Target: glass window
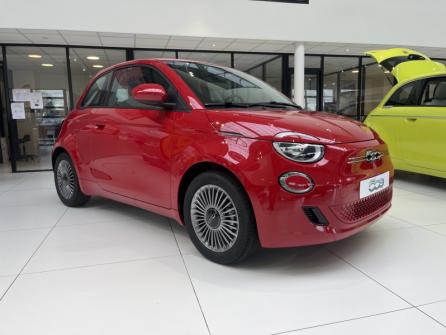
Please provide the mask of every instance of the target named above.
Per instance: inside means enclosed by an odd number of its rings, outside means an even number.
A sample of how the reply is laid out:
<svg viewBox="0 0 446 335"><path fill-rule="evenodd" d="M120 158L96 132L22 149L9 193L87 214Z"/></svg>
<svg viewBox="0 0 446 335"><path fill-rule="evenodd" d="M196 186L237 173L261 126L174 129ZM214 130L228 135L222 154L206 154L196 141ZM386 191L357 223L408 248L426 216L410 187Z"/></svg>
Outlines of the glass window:
<svg viewBox="0 0 446 335"><path fill-rule="evenodd" d="M91 78L99 71L104 68L108 67L112 65L126 61L126 55L125 50L107 49L74 48L70 48L70 61L74 102L76 103L84 91Z"/></svg>
<svg viewBox="0 0 446 335"><path fill-rule="evenodd" d="M250 74L266 82L278 90L282 92L282 58L280 55L262 54L237 54L237 52L234 56L234 68L239 70Z"/></svg>
<svg viewBox="0 0 446 335"><path fill-rule="evenodd" d="M323 110L329 112L351 117L357 117L358 113L358 94L359 58L355 57L324 57L323 92Z"/></svg>
<svg viewBox="0 0 446 335"><path fill-rule="evenodd" d="M57 130L67 114L69 97L68 86L68 79L65 48L47 47L36 47L32 46L22 47L11 46L6 48L7 55L8 71L10 75L9 85L10 95L14 102L23 106L25 114L16 120L17 128L17 146L12 148L15 152L16 161L18 170L51 169L51 147L55 140ZM26 90L27 94L19 96L17 89ZM31 95L34 102L31 104Z"/></svg>
<svg viewBox="0 0 446 335"><path fill-rule="evenodd" d="M111 76L111 72L110 72L98 78L91 86L82 103L82 107L89 107L100 106L105 95L107 91L107 85Z"/></svg>
<svg viewBox="0 0 446 335"><path fill-rule="evenodd" d="M176 53L173 51L163 51L139 50L135 50L134 53L134 58L137 59L142 59L161 58L176 58Z"/></svg>
<svg viewBox="0 0 446 335"><path fill-rule="evenodd" d="M174 96L172 87L166 79L155 70L147 66L132 66L115 71L110 91L109 98L107 105L112 106L134 108L147 108L147 104L142 103L134 100L130 92L137 86L144 83L154 83L163 86L169 94L172 100Z"/></svg>
<svg viewBox="0 0 446 335"><path fill-rule="evenodd" d="M424 88L422 96L422 100L421 104L429 106L446 106L446 78L436 78L428 81L427 82Z"/></svg>
<svg viewBox="0 0 446 335"><path fill-rule="evenodd" d="M413 106L417 105L417 96L416 92L417 82L412 82L397 90L388 101L387 100L386 106Z"/></svg>
<svg viewBox="0 0 446 335"><path fill-rule="evenodd" d="M273 105L282 103L287 104L291 103L288 99L268 85L252 76L237 70L209 65L197 63L181 61L169 61L168 63L183 79L200 99L205 104L209 107L215 106L232 108L234 107L250 107L247 105L259 103Z"/></svg>
<svg viewBox="0 0 446 335"><path fill-rule="evenodd" d="M363 73L365 86L364 89L364 99L363 101L364 115L368 115L370 111L371 111L381 102L385 95L389 92L393 85L392 82L392 75L386 70L379 65L373 60L368 58L363 58Z"/></svg>
<svg viewBox="0 0 446 335"><path fill-rule="evenodd" d="M178 58L181 59L196 61L205 62L214 64L222 66L231 67L231 54L227 53L218 53L198 52L178 52Z"/></svg>
<svg viewBox="0 0 446 335"><path fill-rule="evenodd" d="M305 104L303 107L307 110L315 111L321 108L318 106L319 96L319 80L321 69L321 57L317 56L305 56ZM291 92L291 96L294 100L294 57L292 54L289 61L290 67Z"/></svg>

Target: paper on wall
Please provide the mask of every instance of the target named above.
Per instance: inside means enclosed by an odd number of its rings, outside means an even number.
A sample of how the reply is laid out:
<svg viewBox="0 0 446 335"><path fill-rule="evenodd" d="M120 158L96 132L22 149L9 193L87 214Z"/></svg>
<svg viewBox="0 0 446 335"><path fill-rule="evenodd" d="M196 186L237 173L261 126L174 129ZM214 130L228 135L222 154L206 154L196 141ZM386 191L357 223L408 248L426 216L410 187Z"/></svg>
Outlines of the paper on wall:
<svg viewBox="0 0 446 335"><path fill-rule="evenodd" d="M43 97L41 92L33 92L31 93L30 94L30 108L33 109L42 109L44 108L43 103Z"/></svg>
<svg viewBox="0 0 446 335"><path fill-rule="evenodd" d="M19 102L23 102L30 101L30 93L31 95L30 89L13 89L12 91L13 97L13 101Z"/></svg>
<svg viewBox="0 0 446 335"><path fill-rule="evenodd" d="M25 107L23 102L15 102L11 103L11 108L12 118L15 119L24 119L26 118L25 111Z"/></svg>

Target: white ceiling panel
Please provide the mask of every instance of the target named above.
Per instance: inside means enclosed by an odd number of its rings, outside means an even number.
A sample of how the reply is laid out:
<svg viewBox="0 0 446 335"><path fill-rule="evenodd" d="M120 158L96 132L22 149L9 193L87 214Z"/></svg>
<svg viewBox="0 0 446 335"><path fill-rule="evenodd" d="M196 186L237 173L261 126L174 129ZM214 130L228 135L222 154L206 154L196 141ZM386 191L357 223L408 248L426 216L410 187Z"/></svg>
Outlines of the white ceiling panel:
<svg viewBox="0 0 446 335"><path fill-rule="evenodd" d="M28 33L24 35L35 44L64 44L66 43L62 36L58 34L30 34Z"/></svg>
<svg viewBox="0 0 446 335"><path fill-rule="evenodd" d="M179 49L196 49L200 43L202 39L190 39L188 40L176 39L173 38L169 40L167 44L167 48L172 49L178 48Z"/></svg>
<svg viewBox="0 0 446 335"><path fill-rule="evenodd" d="M125 37L121 38L113 37L100 37L103 46L120 47L133 47L135 46L135 42L133 37Z"/></svg>
<svg viewBox="0 0 446 335"><path fill-rule="evenodd" d="M0 32L0 43L31 43L29 42L31 41L21 34L17 33L19 32L13 33L8 33Z"/></svg>
<svg viewBox="0 0 446 335"><path fill-rule="evenodd" d="M84 35L65 35L65 40L71 45L77 45L98 46L102 46L101 41L100 41L98 36Z"/></svg>
<svg viewBox="0 0 446 335"><path fill-rule="evenodd" d="M167 42L167 40L165 39L148 39L136 38L135 45L138 48L166 48Z"/></svg>

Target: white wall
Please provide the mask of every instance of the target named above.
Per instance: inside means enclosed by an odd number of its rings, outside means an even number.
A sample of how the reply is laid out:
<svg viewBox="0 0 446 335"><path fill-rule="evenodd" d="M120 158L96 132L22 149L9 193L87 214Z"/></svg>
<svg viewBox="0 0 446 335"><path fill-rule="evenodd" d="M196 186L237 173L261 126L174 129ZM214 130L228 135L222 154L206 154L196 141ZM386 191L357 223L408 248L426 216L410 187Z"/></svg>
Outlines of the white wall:
<svg viewBox="0 0 446 335"><path fill-rule="evenodd" d="M446 2L438 0L310 0L310 5L300 5L260 2L247 0L130 0L125 1L95 0L77 0L71 3L59 0L0 0L0 28L19 28L96 31L109 32L237 38L352 43L410 45L434 47L446 47L445 20Z"/></svg>

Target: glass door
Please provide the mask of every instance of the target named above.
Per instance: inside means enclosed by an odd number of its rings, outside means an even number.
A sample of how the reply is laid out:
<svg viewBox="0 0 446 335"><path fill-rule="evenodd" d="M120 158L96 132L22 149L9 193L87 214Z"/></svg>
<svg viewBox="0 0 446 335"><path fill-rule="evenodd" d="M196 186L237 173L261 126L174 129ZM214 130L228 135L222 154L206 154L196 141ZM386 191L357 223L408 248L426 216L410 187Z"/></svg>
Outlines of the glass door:
<svg viewBox="0 0 446 335"><path fill-rule="evenodd" d="M11 108L13 143L12 149L14 154L16 171L25 171L48 170L52 169L51 156L51 150L56 137L57 130L67 114L69 104L67 66L66 61L66 48L60 48L18 47L12 46L6 48L9 93Z"/></svg>
<svg viewBox="0 0 446 335"><path fill-rule="evenodd" d="M321 95L320 92L320 71L314 71L314 69L305 69L305 79L304 77L305 84L305 96L304 94L305 101L305 105L301 107L307 110L314 111L320 110L320 103L319 103ZM293 69L290 69L291 75L290 73L291 89L291 98L294 99L294 73Z"/></svg>

